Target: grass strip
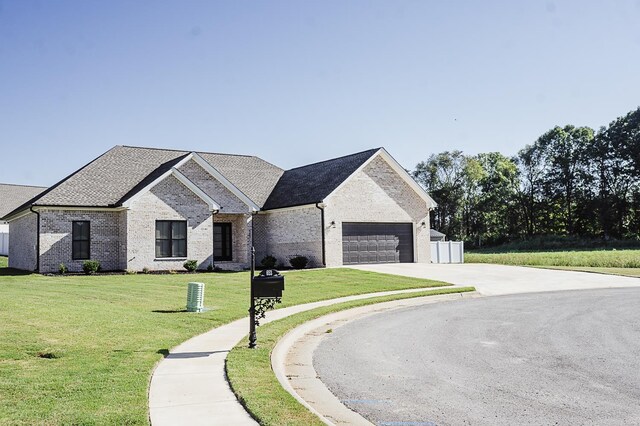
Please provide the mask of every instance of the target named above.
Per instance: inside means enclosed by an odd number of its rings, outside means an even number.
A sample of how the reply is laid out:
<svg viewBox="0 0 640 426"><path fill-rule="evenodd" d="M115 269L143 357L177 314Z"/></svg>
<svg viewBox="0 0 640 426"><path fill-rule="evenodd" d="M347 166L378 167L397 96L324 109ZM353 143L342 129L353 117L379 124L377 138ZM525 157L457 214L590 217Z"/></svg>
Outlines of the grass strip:
<svg viewBox="0 0 640 426"><path fill-rule="evenodd" d="M570 267L615 268L640 268L640 250L613 250L595 250L587 251L583 250L569 251L520 252L498 253L489 253L469 252L465 253L465 263L486 263L525 266L547 266Z"/></svg>
<svg viewBox="0 0 640 426"><path fill-rule="evenodd" d="M571 271L586 272L610 275L625 276L627 277L640 278L640 268L614 268L592 267L579 267L557 266L532 266L534 267L544 269L562 270Z"/></svg>
<svg viewBox="0 0 640 426"><path fill-rule="evenodd" d="M273 349L279 340L290 330L303 323L327 314L347 309L383 302L419 297L475 291L474 287L452 287L420 292L399 294L347 302L319 308L291 316L259 327L258 332L258 348L248 349L248 337L242 340L228 355L226 365L227 375L235 395L253 417L262 425L324 425L321 421L281 387L271 368L270 356Z"/></svg>

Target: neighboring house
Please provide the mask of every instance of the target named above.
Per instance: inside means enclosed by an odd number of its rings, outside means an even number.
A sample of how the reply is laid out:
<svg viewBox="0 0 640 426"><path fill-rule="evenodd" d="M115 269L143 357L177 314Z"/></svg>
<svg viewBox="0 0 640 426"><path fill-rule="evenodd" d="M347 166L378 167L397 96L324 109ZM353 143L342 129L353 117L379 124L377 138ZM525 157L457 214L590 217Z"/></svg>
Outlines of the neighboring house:
<svg viewBox="0 0 640 426"><path fill-rule="evenodd" d="M446 235L440 232L433 229L431 229L430 232L430 241L434 242L441 241L445 241L446 239Z"/></svg>
<svg viewBox="0 0 640 426"><path fill-rule="evenodd" d="M8 254L9 237L9 226L7 222L2 220L4 216L46 189L47 188L33 186L9 184L0 184L0 255L5 256Z"/></svg>
<svg viewBox="0 0 640 426"><path fill-rule="evenodd" d="M9 232L9 227L7 222L2 220L3 217L12 211L42 192L47 188L43 187L11 184L4 184L0 183L0 233Z"/></svg>
<svg viewBox="0 0 640 426"><path fill-rule="evenodd" d="M435 207L433 200L383 148L371 150L286 171L257 157L122 146L116 146L84 167L6 215L13 236L10 242L9 267L55 273L62 262L72 271L79 271L85 259L99 260L103 270L179 270L186 259L197 259L200 270L216 265L224 269L244 269L249 267L251 245L255 246L257 263L266 255L272 255L285 264L295 255L307 256L314 267L359 263L398 262L430 262L429 210Z"/></svg>

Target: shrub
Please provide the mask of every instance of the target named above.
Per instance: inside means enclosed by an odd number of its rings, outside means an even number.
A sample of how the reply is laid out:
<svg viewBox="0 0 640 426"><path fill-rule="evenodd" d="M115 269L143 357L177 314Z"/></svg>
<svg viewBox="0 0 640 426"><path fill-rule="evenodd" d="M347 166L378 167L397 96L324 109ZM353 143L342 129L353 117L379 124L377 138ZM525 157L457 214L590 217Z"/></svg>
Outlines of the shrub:
<svg viewBox="0 0 640 426"><path fill-rule="evenodd" d="M198 261L196 260L186 260L188 261L184 262L183 266L187 271L191 272L195 272L198 266Z"/></svg>
<svg viewBox="0 0 640 426"><path fill-rule="evenodd" d="M94 274L100 270L100 262L96 260L85 260L82 265L82 268L86 275Z"/></svg>
<svg viewBox="0 0 640 426"><path fill-rule="evenodd" d="M260 263L260 266L264 269L271 269L275 268L277 261L277 260L273 255L268 255L262 259Z"/></svg>
<svg viewBox="0 0 640 426"><path fill-rule="evenodd" d="M129 269L125 271L126 275L136 275L137 273L137 271Z"/></svg>
<svg viewBox="0 0 640 426"><path fill-rule="evenodd" d="M64 263L60 263L59 268L59 272L60 274L64 274L68 272L68 269Z"/></svg>
<svg viewBox="0 0 640 426"><path fill-rule="evenodd" d="M207 267L207 271L211 272L215 269L214 268L213 264L210 263Z"/></svg>
<svg viewBox="0 0 640 426"><path fill-rule="evenodd" d="M150 269L149 268L145 266L144 268L143 266L142 273L144 274L148 274L150 273Z"/></svg>
<svg viewBox="0 0 640 426"><path fill-rule="evenodd" d="M304 256L296 256L292 258L289 261L291 265L294 269L303 269L307 266L308 262L308 258Z"/></svg>

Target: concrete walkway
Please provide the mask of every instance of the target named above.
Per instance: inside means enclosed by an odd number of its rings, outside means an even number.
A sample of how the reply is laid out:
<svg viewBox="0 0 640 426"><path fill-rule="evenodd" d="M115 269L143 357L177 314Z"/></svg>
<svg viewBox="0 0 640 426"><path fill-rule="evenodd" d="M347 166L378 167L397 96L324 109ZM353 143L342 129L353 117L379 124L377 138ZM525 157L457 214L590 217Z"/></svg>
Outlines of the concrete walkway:
<svg viewBox="0 0 640 426"><path fill-rule="evenodd" d="M243 318L195 337L172 349L169 355L158 364L152 375L149 394L150 421L154 426L187 424L192 425L257 425L238 401L230 388L225 375L225 361L228 353L242 338L248 334L249 322L248 318ZM300 305L268 312L263 324L295 314L320 307L356 300L388 295L423 291L428 289L417 289L372 293L345 297ZM258 344L260 337L260 331L258 327Z"/></svg>
<svg viewBox="0 0 640 426"><path fill-rule="evenodd" d="M395 264L360 265L353 265L352 268L362 270L443 281L457 285L468 286L473 286L484 296L553 291L607 288L640 287L640 279L636 278L592 273L489 264L437 264L397 263Z"/></svg>

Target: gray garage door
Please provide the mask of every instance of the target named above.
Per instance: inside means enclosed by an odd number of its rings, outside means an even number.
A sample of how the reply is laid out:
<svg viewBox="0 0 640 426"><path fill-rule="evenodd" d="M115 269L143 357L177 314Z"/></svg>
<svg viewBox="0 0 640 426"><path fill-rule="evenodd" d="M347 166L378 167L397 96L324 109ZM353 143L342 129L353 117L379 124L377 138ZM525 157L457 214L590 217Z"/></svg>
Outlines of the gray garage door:
<svg viewBox="0 0 640 426"><path fill-rule="evenodd" d="M343 241L343 264L413 262L413 223L343 223L342 227Z"/></svg>

